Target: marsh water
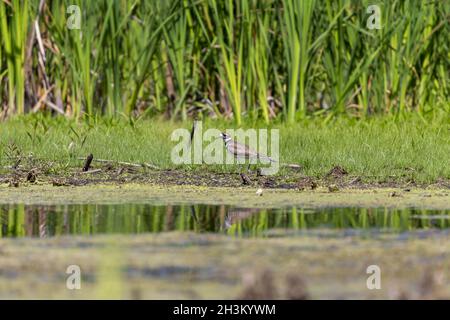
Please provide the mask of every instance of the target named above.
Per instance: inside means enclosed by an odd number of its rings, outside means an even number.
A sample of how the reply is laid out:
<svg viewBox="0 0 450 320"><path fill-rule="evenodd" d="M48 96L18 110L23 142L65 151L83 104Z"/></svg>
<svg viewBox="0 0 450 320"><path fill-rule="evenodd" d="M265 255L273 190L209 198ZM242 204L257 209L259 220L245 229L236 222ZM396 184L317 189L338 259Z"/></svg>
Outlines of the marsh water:
<svg viewBox="0 0 450 320"><path fill-rule="evenodd" d="M0 298L19 298L96 299L100 298L155 299L261 299L302 299L306 297L332 299L345 297L358 299L385 298L397 299L406 297L415 298L450 298L450 280L450 262L450 210L445 208L438 210L412 208L337 206L312 207L286 206L267 209L229 205L138 203L130 202L120 204L0 204ZM383 269L383 290L366 290L366 267L374 264ZM82 273L82 290L66 290L67 267L77 265ZM272 282L268 289L253 286L267 281Z"/></svg>
<svg viewBox="0 0 450 320"><path fill-rule="evenodd" d="M294 236L308 230L330 229L353 233L358 232L365 235L379 232L388 233L402 233L418 229L427 230L435 230L450 229L450 210L429 210L408 208L402 209L349 207L312 209L292 207L273 209L243 208L224 205L153 205L132 203L134 204L102 205L87 204L83 205L26 205L20 204L0 205L0 237L51 237L59 235L133 234L158 233L174 231L187 231L201 233L219 233L234 237L257 237Z"/></svg>

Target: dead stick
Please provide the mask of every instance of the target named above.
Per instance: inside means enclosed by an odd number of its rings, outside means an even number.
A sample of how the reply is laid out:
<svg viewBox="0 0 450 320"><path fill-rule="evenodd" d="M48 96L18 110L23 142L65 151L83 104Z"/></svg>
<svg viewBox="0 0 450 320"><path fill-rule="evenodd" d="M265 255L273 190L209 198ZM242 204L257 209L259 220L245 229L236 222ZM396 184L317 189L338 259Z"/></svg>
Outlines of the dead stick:
<svg viewBox="0 0 450 320"><path fill-rule="evenodd" d="M79 173L81 174L90 174L97 173L102 171L102 169L96 169L94 170L87 171L81 172Z"/></svg>
<svg viewBox="0 0 450 320"><path fill-rule="evenodd" d="M96 162L109 163L116 163L122 165L136 167L146 167L154 169L159 169L159 167L155 165L148 163L139 164L137 163L132 163L120 161L111 160L103 159L93 159L92 161ZM84 160L84 158L77 158L80 160Z"/></svg>
<svg viewBox="0 0 450 320"><path fill-rule="evenodd" d="M293 169L302 169L302 166L297 164L293 164L284 163L280 164L285 167L287 167Z"/></svg>
<svg viewBox="0 0 450 320"><path fill-rule="evenodd" d="M48 90L46 90L32 109L32 112L35 113L39 110L42 104L46 99L48 94L53 90L54 86L53 84Z"/></svg>
<svg viewBox="0 0 450 320"><path fill-rule="evenodd" d="M62 115L64 115L64 111L62 110L56 105L49 101L45 99L43 102L44 103L49 107Z"/></svg>
<svg viewBox="0 0 450 320"><path fill-rule="evenodd" d="M93 159L93 155L92 153L88 155L85 161L84 165L82 169L83 172L85 172L89 171L89 169Z"/></svg>

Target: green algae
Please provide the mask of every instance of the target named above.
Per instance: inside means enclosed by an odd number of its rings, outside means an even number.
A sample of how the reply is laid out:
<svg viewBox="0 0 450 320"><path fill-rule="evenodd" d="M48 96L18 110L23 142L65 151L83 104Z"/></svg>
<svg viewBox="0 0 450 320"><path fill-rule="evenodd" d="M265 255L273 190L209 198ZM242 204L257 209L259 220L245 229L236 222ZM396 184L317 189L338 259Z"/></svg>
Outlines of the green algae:
<svg viewBox="0 0 450 320"><path fill-rule="evenodd" d="M450 208L450 191L445 189L409 189L405 192L403 189L391 188L365 189L342 189L336 192L330 192L325 188L308 191L269 189L263 189L262 195L255 194L258 188L238 187L234 188L220 187L185 186L169 186L145 184L124 184L120 185L110 184L69 187L57 187L47 184L36 185L36 184L23 185L17 188L7 186L4 184L0 186L0 203L49 204L87 204L91 203L104 204L134 203L171 204L190 204L194 203L238 205L247 207L270 208L293 206L312 208L329 207L348 207L352 206L365 207L384 207L395 208L410 207L441 210Z"/></svg>
<svg viewBox="0 0 450 320"><path fill-rule="evenodd" d="M394 299L405 298L450 298L450 253L448 247L449 233L436 233L425 237L419 233L409 233L407 237L399 239L397 235L385 235L377 238L363 239L351 236L343 236L338 231L325 231L313 235L284 238L254 239L235 239L221 235L172 232L155 235L76 237L61 237L36 240L24 238L18 239L1 239L0 244L0 298L54 298L87 299L106 298L163 299L228 299L243 297L243 293L259 279L261 273L269 273L277 292L260 292L261 297L286 298L290 285L288 280L297 277L305 283L305 289L309 297L315 299L353 298L359 299L382 298ZM81 290L68 290L65 285L67 276L66 269L68 265L79 265L82 274ZM378 265L382 271L381 290L368 290L366 284L368 276L366 270L369 265ZM118 263L110 264L111 256Z"/></svg>

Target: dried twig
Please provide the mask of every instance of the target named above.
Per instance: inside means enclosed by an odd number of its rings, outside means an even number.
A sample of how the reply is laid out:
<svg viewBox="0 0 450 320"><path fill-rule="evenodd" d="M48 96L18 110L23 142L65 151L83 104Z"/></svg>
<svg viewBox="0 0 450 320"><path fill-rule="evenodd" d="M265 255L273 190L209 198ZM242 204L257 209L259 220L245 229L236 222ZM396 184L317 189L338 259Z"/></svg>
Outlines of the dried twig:
<svg viewBox="0 0 450 320"><path fill-rule="evenodd" d="M143 164L134 163L119 161L103 159L93 159L92 161L96 162L109 163L115 163L126 166L137 167L146 167L151 168L156 170L161 169L157 166L149 163L141 163ZM80 160L86 160L83 158L77 158Z"/></svg>
<svg viewBox="0 0 450 320"><path fill-rule="evenodd" d="M79 172L79 174L90 174L97 173L102 171L102 169L96 169L94 170Z"/></svg>
<svg viewBox="0 0 450 320"><path fill-rule="evenodd" d="M303 168L301 165L295 164L288 164L282 163L281 165L292 169L299 170Z"/></svg>
<svg viewBox="0 0 450 320"><path fill-rule="evenodd" d="M43 102L46 100L48 94L53 90L54 86L53 84L50 88L48 88L40 98L33 108L32 107L32 112L35 113L39 111Z"/></svg>
<svg viewBox="0 0 450 320"><path fill-rule="evenodd" d="M58 106L47 100L44 100L44 103L52 109L61 114L64 115L64 111L59 108Z"/></svg>

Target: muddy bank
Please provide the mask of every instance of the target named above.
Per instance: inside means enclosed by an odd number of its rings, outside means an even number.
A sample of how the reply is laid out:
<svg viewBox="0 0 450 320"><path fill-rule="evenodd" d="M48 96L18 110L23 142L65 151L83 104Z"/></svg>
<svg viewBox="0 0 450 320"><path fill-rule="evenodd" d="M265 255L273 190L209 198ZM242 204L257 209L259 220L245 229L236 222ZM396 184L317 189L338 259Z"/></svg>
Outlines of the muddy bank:
<svg viewBox="0 0 450 320"><path fill-rule="evenodd" d="M322 176L304 176L301 166L284 170L282 174L271 176L262 176L257 168L249 173L241 174L238 169L222 172L198 169L192 170L175 169L171 170L163 170L143 165L134 164L122 165L115 163L96 163L86 162L78 168L55 169L53 165L46 164L35 167L20 167L0 170L0 183L13 187L36 183L41 184L51 184L55 186L79 186L101 184L111 184L118 185L130 183L171 186L178 185L186 185L212 187L237 187L244 186L271 189L313 190L319 187L327 188L331 191L336 191L344 188L349 189L400 188L404 189L417 188L431 188L450 189L450 178L440 178L435 181L424 183L416 182L409 173L393 176L361 176L353 175L341 166L335 166Z"/></svg>
<svg viewBox="0 0 450 320"><path fill-rule="evenodd" d="M435 298L450 299L450 253L447 246L449 239L448 232L421 232L404 235L381 235L376 238L363 239L325 230L313 234L286 238L250 239L235 239L221 235L171 232L154 235L75 237L62 237L36 240L30 239L0 239L0 298L65 298L78 299L89 298L176 299L231 299L235 298L262 299L362 299L377 298L398 299ZM66 286L66 270L69 265L78 265L81 271L81 290L68 290ZM365 271L369 265L378 265L381 270L381 290L368 290L366 284L369 275Z"/></svg>
<svg viewBox="0 0 450 320"><path fill-rule="evenodd" d="M253 187L245 186L233 187L175 186L164 186L156 184L129 183L125 184L90 184L82 186L55 186L49 183L36 183L32 184L24 184L18 188L10 187L6 184L0 185L0 203L47 204L109 204L132 203L169 204L204 204L219 205L223 204L242 207L271 208L294 206L305 208L338 207L379 207L402 208L406 207L441 210L450 209L450 192L446 189L423 189L411 188L407 191L403 189L388 188L366 189L340 189L336 191L331 191L325 187L318 187L313 190L301 190L268 189Z"/></svg>

